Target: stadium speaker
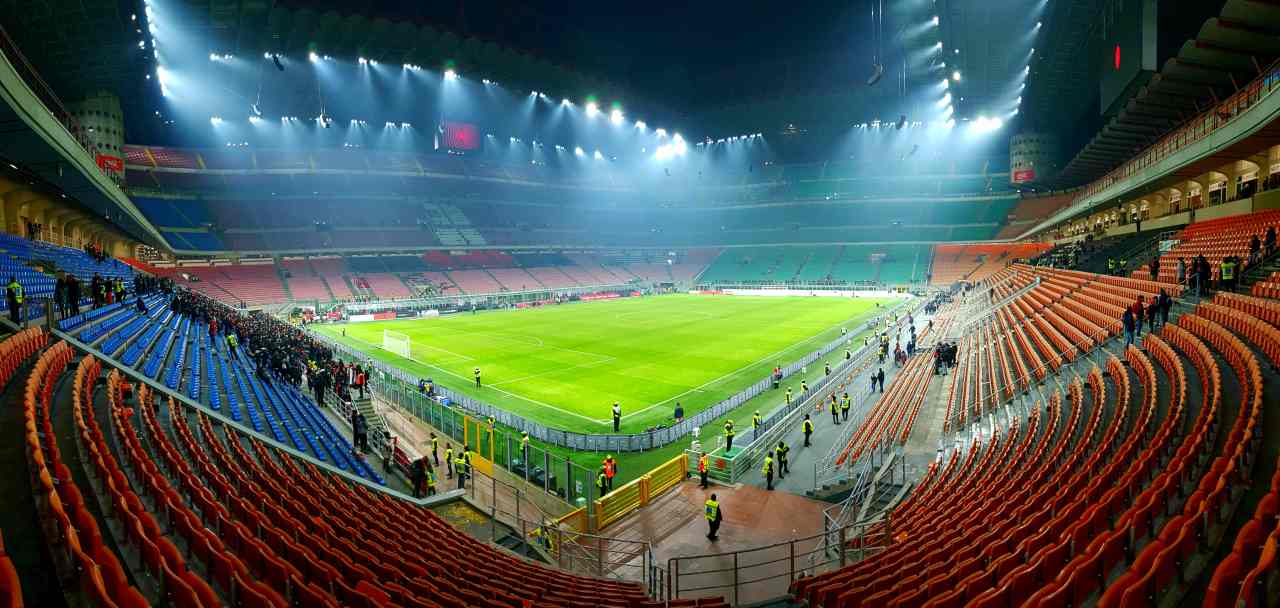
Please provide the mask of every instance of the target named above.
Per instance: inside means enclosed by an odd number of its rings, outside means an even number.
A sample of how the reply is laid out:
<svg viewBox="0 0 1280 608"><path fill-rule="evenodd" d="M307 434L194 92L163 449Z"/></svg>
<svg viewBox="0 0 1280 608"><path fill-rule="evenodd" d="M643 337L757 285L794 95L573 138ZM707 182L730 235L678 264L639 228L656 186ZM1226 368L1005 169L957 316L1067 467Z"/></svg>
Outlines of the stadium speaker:
<svg viewBox="0 0 1280 608"><path fill-rule="evenodd" d="M884 65L876 63L873 67L873 72L867 81L867 86L874 86L882 79L884 72Z"/></svg>

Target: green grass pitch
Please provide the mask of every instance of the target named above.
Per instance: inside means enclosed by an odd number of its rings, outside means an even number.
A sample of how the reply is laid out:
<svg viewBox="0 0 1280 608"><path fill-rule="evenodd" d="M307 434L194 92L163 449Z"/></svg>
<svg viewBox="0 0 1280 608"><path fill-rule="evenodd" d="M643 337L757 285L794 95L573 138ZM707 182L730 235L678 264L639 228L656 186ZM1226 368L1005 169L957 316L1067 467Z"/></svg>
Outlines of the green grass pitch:
<svg viewBox="0 0 1280 608"><path fill-rule="evenodd" d="M682 403L687 417L723 399L766 376L774 365L791 363L839 334L840 327L854 328L877 313L877 304L888 306L893 301L861 298L668 295L433 318L316 327L375 358L548 426L585 433L612 433L611 406L617 400L623 408L622 432L640 432L655 425L670 422L676 401ZM381 349L384 328L409 335L411 340L411 360ZM484 387L475 389L472 377L474 367L481 367Z"/></svg>

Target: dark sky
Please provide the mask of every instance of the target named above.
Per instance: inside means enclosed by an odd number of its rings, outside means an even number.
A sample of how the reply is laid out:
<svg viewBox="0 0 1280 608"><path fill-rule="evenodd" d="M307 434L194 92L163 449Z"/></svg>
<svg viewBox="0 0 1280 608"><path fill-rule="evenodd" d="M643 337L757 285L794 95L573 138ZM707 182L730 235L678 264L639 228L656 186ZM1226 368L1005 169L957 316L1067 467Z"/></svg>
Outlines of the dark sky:
<svg viewBox="0 0 1280 608"><path fill-rule="evenodd" d="M578 0L452 0L429 7L411 6L389 0L366 0L359 11L365 14L405 18L510 46L590 74L623 83L650 98L690 107L726 101L714 91L725 89L716 79L738 78L753 67L795 58L808 58L830 53L864 55L868 41L870 0L843 2L812 0L755 0L691 2L681 0L665 2L609 2ZM331 0L288 3L344 13L352 11L350 3Z"/></svg>

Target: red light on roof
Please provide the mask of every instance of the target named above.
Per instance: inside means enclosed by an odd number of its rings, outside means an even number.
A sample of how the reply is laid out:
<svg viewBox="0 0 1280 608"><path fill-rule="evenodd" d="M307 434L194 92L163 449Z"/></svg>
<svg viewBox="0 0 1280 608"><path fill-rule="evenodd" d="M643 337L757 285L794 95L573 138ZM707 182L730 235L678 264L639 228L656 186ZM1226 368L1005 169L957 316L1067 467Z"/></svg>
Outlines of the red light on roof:
<svg viewBox="0 0 1280 608"><path fill-rule="evenodd" d="M1117 44L1114 48L1114 69L1118 71L1121 66L1121 47Z"/></svg>

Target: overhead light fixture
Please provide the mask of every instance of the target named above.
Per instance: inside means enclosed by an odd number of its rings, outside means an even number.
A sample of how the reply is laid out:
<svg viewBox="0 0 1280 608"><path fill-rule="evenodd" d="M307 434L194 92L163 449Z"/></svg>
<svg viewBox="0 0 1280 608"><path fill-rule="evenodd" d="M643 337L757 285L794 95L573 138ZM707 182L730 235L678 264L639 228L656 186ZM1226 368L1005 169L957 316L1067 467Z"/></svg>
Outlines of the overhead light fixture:
<svg viewBox="0 0 1280 608"><path fill-rule="evenodd" d="M610 114L610 122L614 125L621 125L623 121L624 117L622 112L620 109L614 108Z"/></svg>
<svg viewBox="0 0 1280 608"><path fill-rule="evenodd" d="M361 65L367 65L368 62L366 58L362 57L358 57L358 63Z"/></svg>
<svg viewBox="0 0 1280 608"><path fill-rule="evenodd" d="M931 19L932 25L937 26L939 25L940 21L939 17L937 15L933 15L932 20Z"/></svg>
<svg viewBox="0 0 1280 608"><path fill-rule="evenodd" d="M444 75L445 80L454 80L457 78L457 74L455 70L450 68L445 70Z"/></svg>
<svg viewBox="0 0 1280 608"><path fill-rule="evenodd" d="M586 112L589 117L593 117L598 114L599 110L597 103L593 101L588 101L586 104Z"/></svg>
<svg viewBox="0 0 1280 608"><path fill-rule="evenodd" d="M635 123L635 128L642 130L646 129L646 124L644 121L638 120Z"/></svg>
<svg viewBox="0 0 1280 608"><path fill-rule="evenodd" d="M314 63L314 62L318 62L320 58L315 52L310 52L308 56L309 60Z"/></svg>
<svg viewBox="0 0 1280 608"><path fill-rule="evenodd" d="M583 157L585 154L584 150L580 147L576 147L575 146L574 151L575 156L579 157Z"/></svg>
<svg viewBox="0 0 1280 608"><path fill-rule="evenodd" d="M951 75L952 80L957 82L961 81L961 72L958 70L954 71L953 70L952 77Z"/></svg>
<svg viewBox="0 0 1280 608"><path fill-rule="evenodd" d="M210 119L211 124L216 125L220 125L223 121L222 117L217 116L212 116Z"/></svg>

